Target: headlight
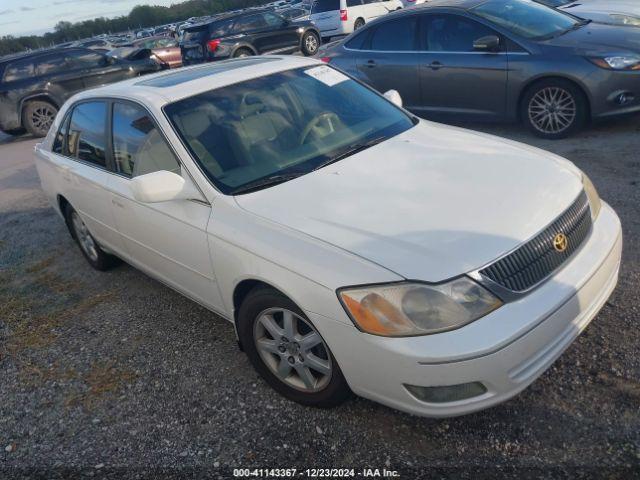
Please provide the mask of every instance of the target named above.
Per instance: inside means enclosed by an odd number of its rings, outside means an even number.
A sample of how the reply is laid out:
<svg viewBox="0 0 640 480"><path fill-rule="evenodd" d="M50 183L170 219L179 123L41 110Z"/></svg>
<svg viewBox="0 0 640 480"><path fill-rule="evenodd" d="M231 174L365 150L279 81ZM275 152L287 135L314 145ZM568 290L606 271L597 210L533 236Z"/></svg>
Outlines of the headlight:
<svg viewBox="0 0 640 480"><path fill-rule="evenodd" d="M640 17L633 16L621 14L610 14L611 19L617 24L627 25L634 26L640 26Z"/></svg>
<svg viewBox="0 0 640 480"><path fill-rule="evenodd" d="M626 55L614 55L603 57L593 57L588 60L602 68L613 70L640 70L640 55L632 54Z"/></svg>
<svg viewBox="0 0 640 480"><path fill-rule="evenodd" d="M595 187L587 175L583 173L582 178L583 186L589 202L590 206L592 219L595 220L599 213L601 208L601 201L599 196Z"/></svg>
<svg viewBox="0 0 640 480"><path fill-rule="evenodd" d="M473 281L464 276L449 282L435 285L418 283L401 283L366 287L348 288L339 291L339 296L346 310L358 328L365 332L377 335L394 337L423 335L436 333L455 329L478 319L501 306L502 301Z"/></svg>

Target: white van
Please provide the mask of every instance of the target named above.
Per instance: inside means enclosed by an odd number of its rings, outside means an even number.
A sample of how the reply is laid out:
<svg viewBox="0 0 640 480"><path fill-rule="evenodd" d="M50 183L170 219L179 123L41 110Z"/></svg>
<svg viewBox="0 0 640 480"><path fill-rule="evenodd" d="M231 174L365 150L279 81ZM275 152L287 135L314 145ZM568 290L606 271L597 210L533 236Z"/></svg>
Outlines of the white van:
<svg viewBox="0 0 640 480"><path fill-rule="evenodd" d="M402 8L403 4L401 0L316 0L311 9L310 19L320 31L323 38L329 38L334 36L347 35L359 28L369 21L392 11Z"/></svg>

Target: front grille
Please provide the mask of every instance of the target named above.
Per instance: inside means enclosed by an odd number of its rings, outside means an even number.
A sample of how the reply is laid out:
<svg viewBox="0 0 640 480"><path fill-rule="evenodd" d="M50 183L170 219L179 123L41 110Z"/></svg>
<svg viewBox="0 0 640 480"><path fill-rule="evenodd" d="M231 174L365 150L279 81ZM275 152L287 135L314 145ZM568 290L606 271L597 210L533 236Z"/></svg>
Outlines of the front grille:
<svg viewBox="0 0 640 480"><path fill-rule="evenodd" d="M507 289L517 292L522 292L529 289L539 283L562 265L573 253L577 251L586 238L590 230L592 223L588 199L584 190L572 205L549 226L538 235L507 255L481 270L481 274ZM563 233L567 239L566 250L560 252L554 248L554 240L559 233Z"/></svg>

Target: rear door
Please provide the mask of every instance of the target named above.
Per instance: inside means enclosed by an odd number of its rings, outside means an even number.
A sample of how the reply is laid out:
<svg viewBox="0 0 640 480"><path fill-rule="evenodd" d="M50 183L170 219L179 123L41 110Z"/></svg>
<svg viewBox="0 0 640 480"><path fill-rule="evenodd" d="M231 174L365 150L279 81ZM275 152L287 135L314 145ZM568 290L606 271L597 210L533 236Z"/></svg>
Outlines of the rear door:
<svg viewBox="0 0 640 480"><path fill-rule="evenodd" d="M145 109L135 103L115 101L112 105L112 155L115 175L112 184L111 203L119 232L127 253L131 261L166 283L196 300L217 310L222 310L222 302L215 283L208 245L206 230L212 207L203 200L179 200L156 203L144 203L135 199L131 186L131 178L162 170L171 171L193 182L153 120Z"/></svg>
<svg viewBox="0 0 640 480"><path fill-rule="evenodd" d="M498 119L506 113L506 93L508 74L508 59L504 44L505 40L497 32L473 19L459 15L447 14L424 14L421 19L421 37L423 52L419 57L421 62L419 72L422 95L422 106L425 112L446 115L466 116L487 119ZM501 40L502 48L496 52L484 52L474 51L473 42L482 37L496 34Z"/></svg>
<svg viewBox="0 0 640 480"><path fill-rule="evenodd" d="M278 32L270 27L262 13L253 13L236 19L234 26L234 32L242 35L246 38L241 38L254 46L259 54L265 53L277 49L280 42Z"/></svg>
<svg viewBox="0 0 640 480"><path fill-rule="evenodd" d="M310 16L310 20L312 20L321 33L322 37L329 37L332 35L338 34L341 23L340 15L340 0L316 0L312 6ZM362 0L350 0L359 2Z"/></svg>
<svg viewBox="0 0 640 480"><path fill-rule="evenodd" d="M100 244L116 252L122 251L120 237L116 229L111 204L109 189L113 175L110 173L107 158L107 103L103 101L89 101L77 104L67 117L55 142L53 151L56 155L59 173L63 183L62 191L73 207L80 215L90 231Z"/></svg>
<svg viewBox="0 0 640 480"><path fill-rule="evenodd" d="M57 99L66 100L75 93L84 89L84 83L82 69L77 70L71 68L67 59L63 53L57 53L38 58L35 64L35 74L48 84L48 89Z"/></svg>
<svg viewBox="0 0 640 480"><path fill-rule="evenodd" d="M281 50L296 49L300 44L300 38L297 32L299 26L291 23L279 15L269 12L265 12L263 15L265 22L267 26L267 30L271 32L273 39L274 50Z"/></svg>
<svg viewBox="0 0 640 480"><path fill-rule="evenodd" d="M358 77L382 93L395 88L400 94L407 109L412 110L419 108L421 100L419 76L418 75L419 65L416 61L416 52L418 48L418 15L412 15L386 21L370 29L369 36L364 42L357 56L356 65Z"/></svg>

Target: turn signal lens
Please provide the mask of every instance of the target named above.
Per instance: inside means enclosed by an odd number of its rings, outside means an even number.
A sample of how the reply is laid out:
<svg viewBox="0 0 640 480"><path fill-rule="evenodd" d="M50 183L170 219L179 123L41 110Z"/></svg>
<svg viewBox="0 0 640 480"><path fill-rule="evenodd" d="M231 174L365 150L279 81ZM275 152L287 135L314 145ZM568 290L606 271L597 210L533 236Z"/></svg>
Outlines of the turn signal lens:
<svg viewBox="0 0 640 480"><path fill-rule="evenodd" d="M443 284L433 285L417 283L402 283L340 290L339 296L346 310L358 328L367 333L385 336L410 336L431 334L459 328L483 316L501 306L502 302L488 291L467 277L463 277Z"/></svg>
<svg viewBox="0 0 640 480"><path fill-rule="evenodd" d="M583 187L587 196L590 205L592 220L596 219L600 211L601 207L601 201L598 193L595 187L587 175L583 173L582 176Z"/></svg>

